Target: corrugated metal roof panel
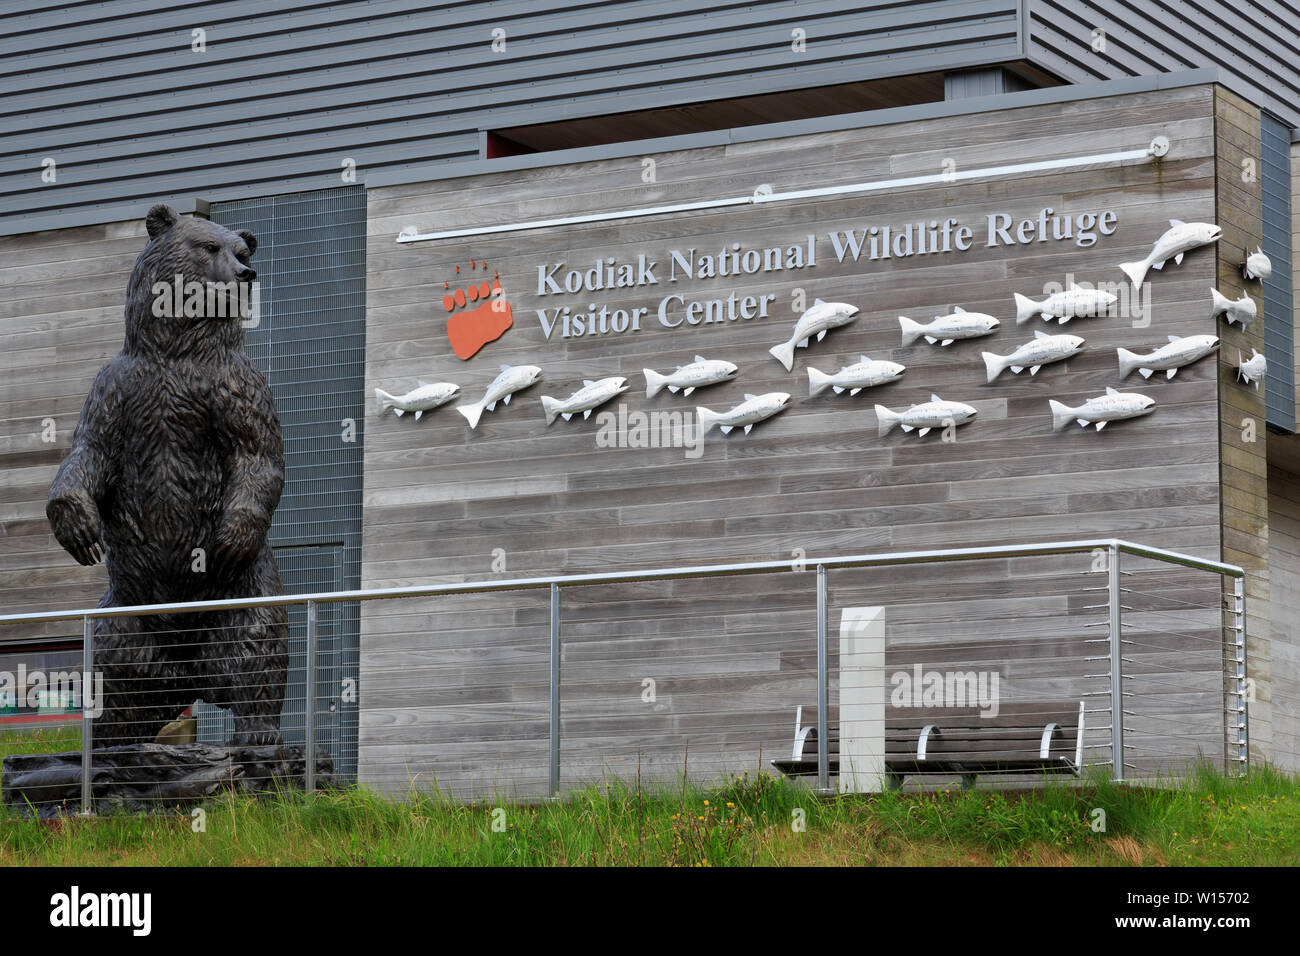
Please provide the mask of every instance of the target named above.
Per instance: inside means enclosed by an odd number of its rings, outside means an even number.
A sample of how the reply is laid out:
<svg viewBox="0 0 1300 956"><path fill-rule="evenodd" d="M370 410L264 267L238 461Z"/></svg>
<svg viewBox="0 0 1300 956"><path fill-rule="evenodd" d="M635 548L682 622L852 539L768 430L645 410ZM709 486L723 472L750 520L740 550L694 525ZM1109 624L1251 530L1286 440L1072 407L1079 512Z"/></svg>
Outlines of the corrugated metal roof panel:
<svg viewBox="0 0 1300 956"><path fill-rule="evenodd" d="M1293 127L1300 126L1300 6L1280 0L1230 3L1204 0L1171 3L1158 0L1028 0L1029 22L1026 56L1032 63L1073 82L1203 67L1219 67L1225 85ZM1104 30L1104 49L1094 49L1094 30Z"/></svg>

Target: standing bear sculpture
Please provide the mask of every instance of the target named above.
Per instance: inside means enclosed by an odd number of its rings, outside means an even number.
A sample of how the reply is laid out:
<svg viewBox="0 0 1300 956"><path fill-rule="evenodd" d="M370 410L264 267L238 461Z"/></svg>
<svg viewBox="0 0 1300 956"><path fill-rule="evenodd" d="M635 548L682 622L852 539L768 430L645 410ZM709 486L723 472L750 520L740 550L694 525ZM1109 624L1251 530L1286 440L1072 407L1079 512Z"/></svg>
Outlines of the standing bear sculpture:
<svg viewBox="0 0 1300 956"><path fill-rule="evenodd" d="M248 264L258 245L253 234L178 214L167 205L155 205L146 216L148 242L135 263L126 291L124 347L94 378L68 453L52 484L46 513L58 542L83 566L106 561L108 584L100 608L283 594L283 587L266 535L285 482L281 430L269 383L244 353L244 327L240 304L257 272ZM283 606L97 619L93 623L94 670L103 676L102 714L92 725L96 747L151 742L162 727L197 699L228 708L234 713L234 746L278 745L287 667L287 617Z"/></svg>

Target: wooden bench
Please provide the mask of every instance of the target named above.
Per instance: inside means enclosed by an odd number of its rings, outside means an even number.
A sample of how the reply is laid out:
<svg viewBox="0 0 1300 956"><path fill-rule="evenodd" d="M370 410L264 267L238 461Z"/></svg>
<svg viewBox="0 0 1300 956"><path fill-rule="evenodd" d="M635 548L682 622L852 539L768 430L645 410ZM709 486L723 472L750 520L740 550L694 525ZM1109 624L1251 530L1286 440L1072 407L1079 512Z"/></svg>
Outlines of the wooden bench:
<svg viewBox="0 0 1300 956"><path fill-rule="evenodd" d="M885 760L887 784L896 790L907 776L928 774L961 775L964 787L973 786L977 775L1019 773L1067 773L1078 776L1082 765L1085 708L1082 702L1002 704L996 717L983 716L979 708L952 707L914 708L890 707L886 709ZM784 775L794 777L816 776L818 769L817 724L803 725L801 706L796 711L796 727L792 756L770 762ZM831 724L828 743L829 773L839 774L839 731Z"/></svg>

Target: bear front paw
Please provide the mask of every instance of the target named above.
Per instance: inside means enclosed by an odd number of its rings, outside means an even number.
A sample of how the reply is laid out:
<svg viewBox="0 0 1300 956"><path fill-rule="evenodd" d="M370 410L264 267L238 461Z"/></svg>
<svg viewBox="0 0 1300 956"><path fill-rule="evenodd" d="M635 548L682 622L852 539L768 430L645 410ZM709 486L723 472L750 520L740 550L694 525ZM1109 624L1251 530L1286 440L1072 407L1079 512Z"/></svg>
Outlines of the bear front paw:
<svg viewBox="0 0 1300 956"><path fill-rule="evenodd" d="M58 497L50 500L46 512L56 538L62 547L82 565L89 566L104 560L106 553L102 521L93 505L72 497Z"/></svg>

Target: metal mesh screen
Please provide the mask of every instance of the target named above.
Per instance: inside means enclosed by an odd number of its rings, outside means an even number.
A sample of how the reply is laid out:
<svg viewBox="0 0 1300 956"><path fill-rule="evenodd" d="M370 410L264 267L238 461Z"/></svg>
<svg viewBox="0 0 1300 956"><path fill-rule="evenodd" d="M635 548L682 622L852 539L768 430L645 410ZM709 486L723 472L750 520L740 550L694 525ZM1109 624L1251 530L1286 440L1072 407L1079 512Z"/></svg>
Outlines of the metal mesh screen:
<svg viewBox="0 0 1300 956"><path fill-rule="evenodd" d="M1267 114L1261 114L1262 249L1272 262L1272 275L1263 282L1263 306L1267 373L1265 385L1266 417L1269 425L1292 433L1296 428L1294 354L1294 323L1292 286L1290 129Z"/></svg>
<svg viewBox="0 0 1300 956"><path fill-rule="evenodd" d="M365 310L365 190L359 186L213 204L211 219L231 229L250 229L259 239L254 261L261 289L258 322L247 331L247 353L269 379L282 423L287 482L269 534L287 593L359 588L364 421ZM356 775L357 704L344 691L347 680L357 677L359 617L354 604L325 605L320 616L317 718L318 743L329 748L340 775ZM303 730L305 616L302 607L290 610L290 674L284 714L285 741L301 742Z"/></svg>

